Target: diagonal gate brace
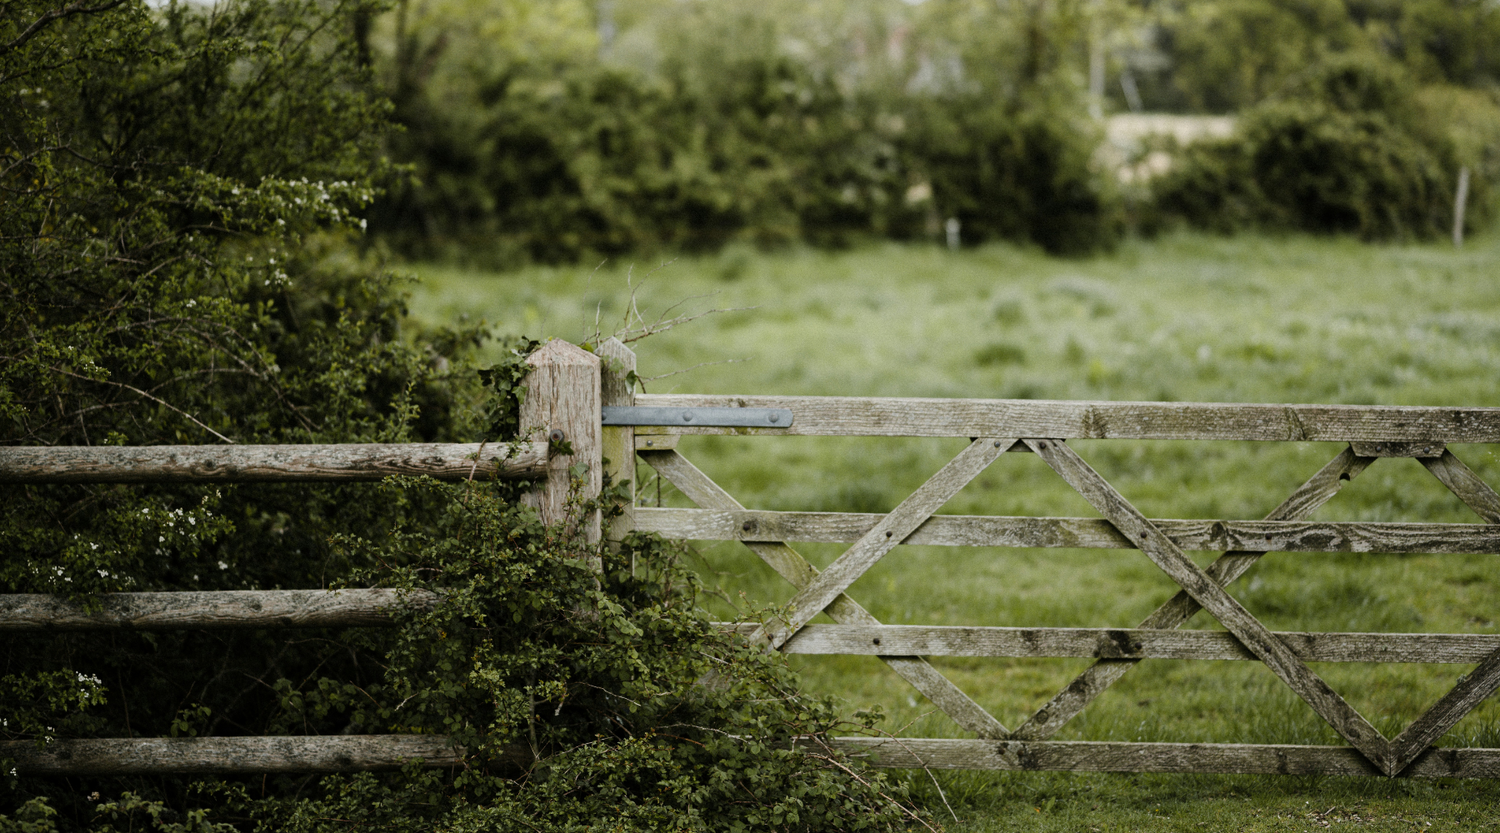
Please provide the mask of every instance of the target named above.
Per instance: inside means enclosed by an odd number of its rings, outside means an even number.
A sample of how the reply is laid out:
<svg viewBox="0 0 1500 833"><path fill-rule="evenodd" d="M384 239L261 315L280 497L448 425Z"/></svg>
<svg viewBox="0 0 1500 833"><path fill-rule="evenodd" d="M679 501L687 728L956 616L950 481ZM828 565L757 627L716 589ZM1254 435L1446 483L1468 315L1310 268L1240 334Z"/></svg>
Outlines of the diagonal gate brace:
<svg viewBox="0 0 1500 833"><path fill-rule="evenodd" d="M1016 439L980 438L975 440L832 563L790 600L784 622L769 623L750 637L751 641L764 640L770 649L779 649L783 644L892 549L903 541L991 463L1017 443Z"/></svg>
<svg viewBox="0 0 1500 833"><path fill-rule="evenodd" d="M1388 776L1397 770L1392 744L1272 633L1188 557L1072 450L1059 440L1025 440L1043 460L1238 639L1351 744Z"/></svg>
<svg viewBox="0 0 1500 833"><path fill-rule="evenodd" d="M879 658L964 729L986 739L1002 739L1009 734L1008 729L920 656L882 656ZM675 450L643 450L638 453L658 474L679 489L687 497L705 509L742 510L743 506ZM814 580L820 573L792 548L781 542L742 542L792 585L800 589ZM839 624L860 625L880 625L879 621L850 597L840 594L825 610Z"/></svg>
<svg viewBox="0 0 1500 833"><path fill-rule="evenodd" d="M1100 659L1084 671L1014 732L1013 738L1019 740L1044 740L1055 734L1059 729L1140 662L1135 659ZM1310 515L1338 493L1344 484L1360 474L1374 461L1347 448L1304 483L1267 516L1266 520L1299 520ZM1140 623L1139 628L1176 629L1185 624L1202 608L1186 591L1180 591ZM1229 551L1222 554L1205 571L1218 585L1227 586L1256 564L1265 553Z"/></svg>

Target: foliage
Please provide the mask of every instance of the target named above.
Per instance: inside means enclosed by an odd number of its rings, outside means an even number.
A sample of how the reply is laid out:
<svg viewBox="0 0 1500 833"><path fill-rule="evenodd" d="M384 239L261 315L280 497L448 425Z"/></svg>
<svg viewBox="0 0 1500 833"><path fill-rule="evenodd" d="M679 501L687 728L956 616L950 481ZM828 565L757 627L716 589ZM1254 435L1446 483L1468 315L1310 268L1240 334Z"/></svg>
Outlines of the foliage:
<svg viewBox="0 0 1500 833"><path fill-rule="evenodd" d="M717 633L695 611L692 580L652 540L632 540L615 558L644 570L594 577L575 558L582 545L545 528L501 485L446 490L424 482L335 486L3 486L0 593L60 593L92 605L103 591L325 587L363 581L439 587L453 594L437 612L412 613L397 630L47 633L0 642L0 740L47 744L58 738L447 732L470 748L472 767L453 773L415 772L333 779L92 778L87 792L68 779L22 777L0 760L0 831L113 830L343 829L323 809L390 829L425 829L439 817L462 829L525 823L577 830L594 823L689 829L889 829L912 819L894 791L820 748L792 750L789 740L833 727L831 708L795 695L788 670ZM235 0L210 7L124 3L82 11L22 0L0 22L0 185L7 195L0 239L0 442L28 445L448 441L513 433L528 340L479 379L468 358L482 331L421 330L406 322L401 286L375 250L361 253L354 242L384 166L377 153L387 109L372 92L356 37L376 7L320 0ZM516 773L488 757L518 740L545 757Z"/></svg>
<svg viewBox="0 0 1500 833"><path fill-rule="evenodd" d="M1111 203L1088 164L1093 131L1079 129L1080 94L1066 63L1082 18L1078 2L1042 3L1015 10L977 3L944 4L929 11L883 2L861 15L835 4L618 4L627 27L607 49L577 4L559 1L533 4L402 4L372 42L405 132L393 138L392 155L411 164L416 177L375 206L376 227L404 252L514 265L528 261L556 262L663 247L701 251L739 240L766 246L799 240L837 246L870 234L917 239L939 234L944 217L959 216L974 242L996 236L1035 241L1053 251L1086 250L1111 243ZM488 26L494 37L473 37Z"/></svg>
<svg viewBox="0 0 1500 833"><path fill-rule="evenodd" d="M1484 0L1232 0L1179 1L1125 4L1140 7L1137 43L1121 50L1116 59L1119 71L1137 80L1146 110L1232 113L1274 98L1305 80L1309 69L1336 55L1371 52L1404 69L1421 84L1447 84L1479 90L1500 85L1500 8ZM1111 91L1122 107L1126 102Z"/></svg>
<svg viewBox="0 0 1500 833"><path fill-rule="evenodd" d="M1250 224L1328 233L1354 233L1364 238L1431 237L1446 234L1452 225L1454 184L1461 164L1473 166L1475 187L1466 222L1474 228L1488 221L1488 185L1499 171L1500 152L1477 145L1462 154L1453 134L1425 107L1415 85L1399 67L1369 55L1331 57L1309 73L1307 80L1280 98L1256 106L1242 115L1237 137L1187 147L1174 169L1154 186L1158 210L1202 226L1227 230ZM1500 113L1500 108L1481 100L1482 112Z"/></svg>
<svg viewBox="0 0 1500 833"><path fill-rule="evenodd" d="M182 3L153 11L139 1L68 7L19 0L0 19L0 351L0 440L8 444L59 445L362 441L467 438L474 384L442 369L476 342L478 333L417 332L406 326L399 282L376 253L360 254L352 245L373 190L386 108L371 92L348 32L372 5L311 0L236 0L208 8ZM329 533L388 523L411 505L370 504L361 488L12 486L2 488L0 593L61 593L87 602L100 592L321 586L349 569L326 550ZM53 737L255 734L288 728L276 686L318 685L318 671L358 684L370 673L364 638L350 634L340 645L253 633L42 635L0 643L0 739L46 742ZM92 815L86 799L59 781L6 779L2 813L49 799L62 827L80 828ZM182 798L181 778L134 781L143 808Z"/></svg>
<svg viewBox="0 0 1500 833"><path fill-rule="evenodd" d="M343 711L353 725L445 734L466 748L469 764L458 775L416 771L325 779L316 798L273 801L250 811L259 823L280 830L382 829L683 830L881 830L901 827L917 818L895 801L902 793L878 775L855 776L841 758L821 746L820 737L838 725L831 704L799 696L785 662L711 626L697 604L698 579L658 537L630 536L617 547L598 547L605 572L593 573L578 542L561 539L501 487L445 487L417 482L389 484L392 491L432 490L443 494L444 516L435 529L401 528L383 545L353 537L340 539L341 549L383 548L405 556L399 567L365 576L398 587L438 590L445 598L436 609L407 611L387 651L384 682L362 689L330 688L321 698L310 692L303 707L320 712Z"/></svg>

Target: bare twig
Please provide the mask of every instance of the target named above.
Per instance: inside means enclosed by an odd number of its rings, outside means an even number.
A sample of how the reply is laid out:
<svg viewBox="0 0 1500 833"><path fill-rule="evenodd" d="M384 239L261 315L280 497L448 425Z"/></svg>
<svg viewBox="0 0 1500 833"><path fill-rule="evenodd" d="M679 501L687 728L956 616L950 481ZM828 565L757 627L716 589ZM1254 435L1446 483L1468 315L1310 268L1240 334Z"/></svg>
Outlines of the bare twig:
<svg viewBox="0 0 1500 833"><path fill-rule="evenodd" d="M637 377L642 384L666 378L703 367L735 363L740 363L748 361L748 359L727 359L723 360L703 362L684 368L658 375L649 377Z"/></svg>
<svg viewBox="0 0 1500 833"><path fill-rule="evenodd" d="M221 434L186 412L168 402L145 391L125 383L108 380L96 379L53 366L48 368L59 373L86 381L109 385L126 389L155 402L177 413L227 443L234 444L235 441Z"/></svg>

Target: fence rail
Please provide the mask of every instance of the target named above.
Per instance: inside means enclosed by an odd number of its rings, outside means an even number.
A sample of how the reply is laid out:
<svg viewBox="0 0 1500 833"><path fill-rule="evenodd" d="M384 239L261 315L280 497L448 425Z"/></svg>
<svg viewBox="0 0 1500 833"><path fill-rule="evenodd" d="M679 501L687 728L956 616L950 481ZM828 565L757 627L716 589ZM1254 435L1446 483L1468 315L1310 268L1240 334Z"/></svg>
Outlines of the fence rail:
<svg viewBox="0 0 1500 833"><path fill-rule="evenodd" d="M546 442L517 443L431 444L369 444L110 447L0 447L0 483L285 482L377 481L391 475L425 475L440 480L489 479L533 479L543 475L547 457Z"/></svg>
<svg viewBox="0 0 1500 833"><path fill-rule="evenodd" d="M371 480L391 474L426 474L444 479L503 477L536 480L529 500L549 523L565 520L569 480L580 470L585 491L596 495L606 471L625 488L627 506L607 534L635 529L684 540L741 541L795 588L776 622L720 624L772 649L795 654L876 655L975 738L967 739L837 738L835 744L880 766L977 769L1378 775L1406 777L1500 777L1500 749L1438 749L1431 744L1500 687L1500 634L1309 633L1270 631L1225 589L1269 552L1390 552L1474 555L1500 554L1500 496L1453 453L1448 444L1500 442L1500 408L1461 408L832 397L636 395L630 387L635 355L613 339L592 354L558 341L535 353L521 420L525 436L546 442L462 445L171 447L148 449L0 449L0 482L147 482ZM1178 584L1180 591L1134 628L1057 628L884 625L846 594L855 581L896 547L901 545L1118 549L1123 557L1147 557ZM1139 662L1148 659L1257 661L1263 663L1345 739L1347 746L1163 743L1058 742L1050 738ZM676 450L681 436L695 434L967 438L967 447L895 509L885 514L748 510ZM1067 444L1070 439L1337 442L1345 446L1262 520L1147 519ZM430 766L457 766L465 755L442 737L107 739L0 745L24 774L323 771L389 768L414 759ZM96 613L41 595L0 597L0 631L388 625L395 604L432 605L438 597L376 589L109 595ZM1479 516L1482 524L1313 522L1306 519L1372 465L1391 457L1414 458ZM1454 688L1395 738L1381 734L1308 666L1320 662L1408 662L1477 664ZM1014 729L1006 727L927 661L930 656L1090 658L1095 662ZM1104 517L945 516L935 512L990 465L1012 453L1034 453ZM633 457L646 464L699 508L685 509L636 506ZM803 542L846 543L846 552L820 572L788 544ZM754 409L758 421L715 410L708 426L688 409ZM1225 630L1180 630L1203 609ZM571 520L592 541L605 533L597 517ZM1206 550L1223 553L1205 568L1183 553ZM811 624L823 612L837 624Z"/></svg>
<svg viewBox="0 0 1500 833"><path fill-rule="evenodd" d="M434 604L438 597L431 592L360 588L341 590L226 591L114 593L101 595L97 610L58 596L28 594L0 595L0 631L78 631L117 629L154 630L361 627L379 627L394 624L390 611L401 606L421 608Z"/></svg>

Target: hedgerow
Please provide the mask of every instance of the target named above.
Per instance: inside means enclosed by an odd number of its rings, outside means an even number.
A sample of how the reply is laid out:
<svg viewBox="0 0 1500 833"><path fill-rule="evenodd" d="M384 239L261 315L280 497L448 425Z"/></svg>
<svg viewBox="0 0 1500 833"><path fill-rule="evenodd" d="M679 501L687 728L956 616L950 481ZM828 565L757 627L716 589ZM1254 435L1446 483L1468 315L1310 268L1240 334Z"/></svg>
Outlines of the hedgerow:
<svg viewBox="0 0 1500 833"><path fill-rule="evenodd" d="M633 577L614 549L601 577L580 569L578 545L545 528L502 486L403 482L345 485L0 485L0 593L59 593L90 604L103 592L310 588L379 584L442 589L448 601L391 629L42 633L0 639L0 740L45 744L67 738L443 733L468 750L463 768L332 777L31 777L0 760L0 831L299 829L590 829L827 829L904 824L899 794L810 741L793 751L792 737L816 738L836 724L829 706L797 697L787 669L722 637L694 614L692 578L658 542L633 538L620 552L637 556ZM103 3L62 14L42 0L16 0L0 20L0 444L47 445L473 441L513 429L519 352L482 380L471 360L484 328L430 332L406 320L401 279L361 237L363 214L389 168L380 155L389 109L375 89L354 33L382 8L359 0L229 0L215 5Z"/></svg>

